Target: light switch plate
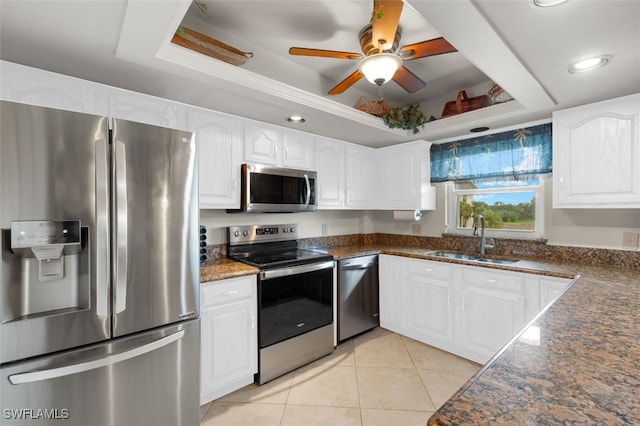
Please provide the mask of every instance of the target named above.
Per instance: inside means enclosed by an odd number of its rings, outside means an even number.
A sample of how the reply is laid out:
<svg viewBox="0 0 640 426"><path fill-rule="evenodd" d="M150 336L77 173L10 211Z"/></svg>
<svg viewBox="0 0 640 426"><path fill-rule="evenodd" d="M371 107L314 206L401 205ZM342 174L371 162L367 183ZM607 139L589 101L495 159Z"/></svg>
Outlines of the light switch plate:
<svg viewBox="0 0 640 426"><path fill-rule="evenodd" d="M322 224L322 228L321 235L326 236L324 235L328 235L328 224Z"/></svg>

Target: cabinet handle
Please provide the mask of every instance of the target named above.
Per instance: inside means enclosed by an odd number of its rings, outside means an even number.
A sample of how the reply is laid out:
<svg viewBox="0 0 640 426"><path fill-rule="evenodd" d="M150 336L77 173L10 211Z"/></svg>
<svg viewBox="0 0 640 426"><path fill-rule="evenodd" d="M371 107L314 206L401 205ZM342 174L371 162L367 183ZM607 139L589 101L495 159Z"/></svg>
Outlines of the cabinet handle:
<svg viewBox="0 0 640 426"><path fill-rule="evenodd" d="M223 296L228 296L236 294L239 291L235 290L233 290L231 291L223 292Z"/></svg>
<svg viewBox="0 0 640 426"><path fill-rule="evenodd" d="M430 268L424 268L424 271L427 272L432 272L434 271Z"/></svg>
<svg viewBox="0 0 640 426"><path fill-rule="evenodd" d="M486 278L482 280L489 283L496 283L499 281L496 279L492 279Z"/></svg>

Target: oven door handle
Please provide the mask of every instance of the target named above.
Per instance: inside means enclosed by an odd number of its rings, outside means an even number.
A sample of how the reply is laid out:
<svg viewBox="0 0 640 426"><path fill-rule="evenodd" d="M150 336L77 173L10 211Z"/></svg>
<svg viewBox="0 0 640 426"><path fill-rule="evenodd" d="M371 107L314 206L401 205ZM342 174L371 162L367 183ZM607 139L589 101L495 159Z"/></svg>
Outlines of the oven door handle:
<svg viewBox="0 0 640 426"><path fill-rule="evenodd" d="M270 270L260 272L260 276L261 280L267 280L281 277L294 275L317 271L334 267L334 260L319 263L307 264L281 268Z"/></svg>

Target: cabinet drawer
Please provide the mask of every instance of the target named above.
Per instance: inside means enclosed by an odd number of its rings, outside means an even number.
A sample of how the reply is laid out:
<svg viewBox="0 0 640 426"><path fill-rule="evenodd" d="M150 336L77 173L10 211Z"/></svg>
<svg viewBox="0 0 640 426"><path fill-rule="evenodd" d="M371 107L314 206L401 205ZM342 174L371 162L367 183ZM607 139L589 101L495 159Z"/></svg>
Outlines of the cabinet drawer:
<svg viewBox="0 0 640 426"><path fill-rule="evenodd" d="M201 306L204 308L208 306L220 304L239 299L250 297L254 294L256 282L254 275L250 277L244 277L206 283L202 284L201 289Z"/></svg>
<svg viewBox="0 0 640 426"><path fill-rule="evenodd" d="M484 287L499 290L521 294L525 291L525 284L526 280L524 276L520 276L512 273L491 271L486 268L474 267L464 267L462 272L463 276L462 280L464 283L476 285L480 287Z"/></svg>
<svg viewBox="0 0 640 426"><path fill-rule="evenodd" d="M409 274L416 274L421 276L438 278L446 280L449 280L453 278L453 266L444 262L440 262L421 260L407 260L407 270Z"/></svg>

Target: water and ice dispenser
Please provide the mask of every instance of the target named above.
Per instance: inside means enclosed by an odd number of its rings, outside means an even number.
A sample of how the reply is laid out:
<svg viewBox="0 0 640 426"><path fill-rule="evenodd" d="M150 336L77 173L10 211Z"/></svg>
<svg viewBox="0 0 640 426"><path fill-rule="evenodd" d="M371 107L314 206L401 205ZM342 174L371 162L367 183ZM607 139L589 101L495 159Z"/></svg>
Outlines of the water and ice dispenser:
<svg viewBox="0 0 640 426"><path fill-rule="evenodd" d="M89 302L88 263L87 244L88 232L77 219L66 221L11 221L10 238L10 250L3 250L3 292L5 296L2 322L30 318L37 316L63 313L68 310L87 309Z"/></svg>

